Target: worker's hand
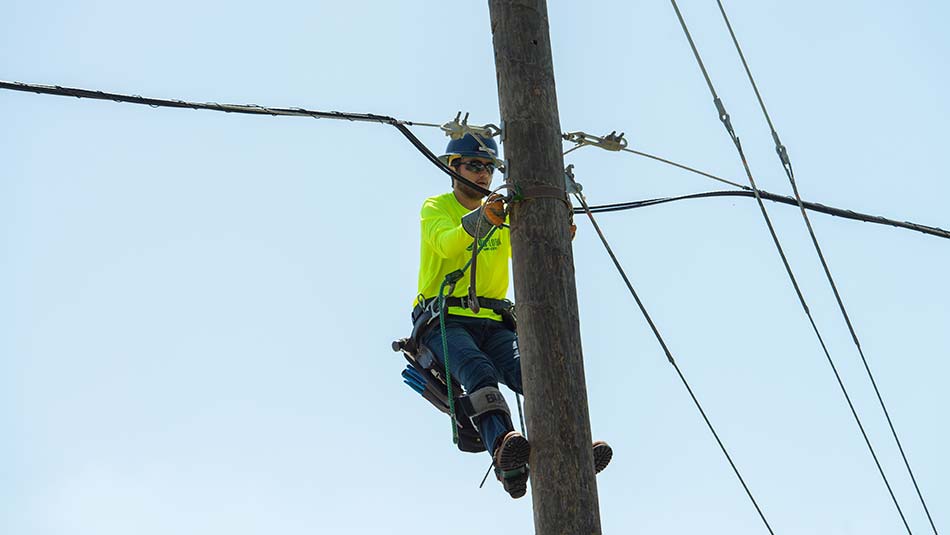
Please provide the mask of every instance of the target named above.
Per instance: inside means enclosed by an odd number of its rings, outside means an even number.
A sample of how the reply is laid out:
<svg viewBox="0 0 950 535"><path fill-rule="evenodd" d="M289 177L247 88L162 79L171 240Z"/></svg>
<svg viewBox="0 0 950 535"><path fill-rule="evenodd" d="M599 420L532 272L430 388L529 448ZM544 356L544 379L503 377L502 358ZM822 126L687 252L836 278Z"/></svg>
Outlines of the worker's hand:
<svg viewBox="0 0 950 535"><path fill-rule="evenodd" d="M504 197L498 194L492 194L484 201L483 210L485 219L491 224L497 227L503 226L506 216L504 202Z"/></svg>
<svg viewBox="0 0 950 535"><path fill-rule="evenodd" d="M577 226L573 223L571 223L570 227L571 237L572 241L573 241L576 235Z"/></svg>
<svg viewBox="0 0 950 535"><path fill-rule="evenodd" d="M486 199L481 207L463 216L461 222L464 229L468 234L479 239L485 237L493 228L502 226L505 221L505 215L504 197L497 194L492 194Z"/></svg>

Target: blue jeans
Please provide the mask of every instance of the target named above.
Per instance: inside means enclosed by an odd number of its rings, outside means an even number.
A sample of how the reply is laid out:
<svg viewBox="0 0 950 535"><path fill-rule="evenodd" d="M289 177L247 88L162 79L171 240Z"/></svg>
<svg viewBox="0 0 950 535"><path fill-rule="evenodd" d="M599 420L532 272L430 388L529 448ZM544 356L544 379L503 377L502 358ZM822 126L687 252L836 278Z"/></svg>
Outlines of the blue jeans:
<svg viewBox="0 0 950 535"><path fill-rule="evenodd" d="M519 394L523 394L519 351L516 333L507 328L503 323L492 319L447 315L445 319L446 339L449 355L449 367L452 377L462 384L468 393L489 386L497 388L500 382ZM512 429L511 420L498 413L487 413L473 421L488 452L492 454L497 440ZM444 363L444 355L440 328L436 319L434 327L423 337L422 342Z"/></svg>

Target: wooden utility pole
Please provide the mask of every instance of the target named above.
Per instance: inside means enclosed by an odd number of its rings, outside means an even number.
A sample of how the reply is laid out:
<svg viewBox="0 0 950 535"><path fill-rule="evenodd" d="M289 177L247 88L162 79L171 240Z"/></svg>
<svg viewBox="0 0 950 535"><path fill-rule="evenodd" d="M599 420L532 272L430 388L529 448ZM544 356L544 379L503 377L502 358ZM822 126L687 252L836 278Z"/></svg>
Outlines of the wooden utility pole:
<svg viewBox="0 0 950 535"><path fill-rule="evenodd" d="M519 326L519 342L529 440L532 446L530 465L536 535L584 535L601 533L577 306L574 267L569 224L570 212L565 189L561 136L545 0L489 0L508 184L518 187L526 199L512 204L511 219L513 270Z"/></svg>

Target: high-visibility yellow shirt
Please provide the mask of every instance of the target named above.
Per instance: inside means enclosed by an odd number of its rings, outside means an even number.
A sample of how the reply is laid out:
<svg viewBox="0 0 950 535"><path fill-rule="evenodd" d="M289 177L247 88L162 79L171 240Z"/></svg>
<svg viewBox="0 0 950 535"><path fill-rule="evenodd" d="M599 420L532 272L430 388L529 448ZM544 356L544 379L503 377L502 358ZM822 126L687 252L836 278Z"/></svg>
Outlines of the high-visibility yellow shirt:
<svg viewBox="0 0 950 535"><path fill-rule="evenodd" d="M447 274L461 268L471 259L474 240L462 227L460 218L471 211L458 202L453 192L447 193L426 199L421 210L421 230L420 265L418 283L418 294L414 303L419 304L419 295L427 299L437 297L441 285ZM482 246L481 252L477 255L476 288L478 296L495 299L506 299L509 282L510 235L508 228L497 228ZM501 321L501 316L483 307L478 313L459 307L450 307L447 312L454 315L489 318ZM466 270L464 277L457 282L451 296L459 297L468 296L471 272Z"/></svg>

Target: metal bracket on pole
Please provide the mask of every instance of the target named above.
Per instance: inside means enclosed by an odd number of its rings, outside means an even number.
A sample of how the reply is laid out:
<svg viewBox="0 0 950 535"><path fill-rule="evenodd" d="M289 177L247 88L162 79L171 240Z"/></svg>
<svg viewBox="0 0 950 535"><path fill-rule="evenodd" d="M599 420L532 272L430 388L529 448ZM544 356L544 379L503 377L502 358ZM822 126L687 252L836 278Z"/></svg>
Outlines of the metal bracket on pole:
<svg viewBox="0 0 950 535"><path fill-rule="evenodd" d="M594 146L611 151L620 151L626 149L628 142L624 137L624 133L617 134L615 130L609 134L599 137L581 131L562 134L562 138L575 144L576 146L565 153L572 151L584 146Z"/></svg>
<svg viewBox="0 0 950 535"><path fill-rule="evenodd" d="M490 138L498 136L503 140L503 129L491 123L484 125L472 125L468 124L469 113L467 111L463 118L460 110L455 118L451 121L444 124L440 127L443 132L453 140L462 138L467 134L474 134L477 141L485 150L491 152L481 139ZM497 158L494 158L496 165L500 170L505 171L505 162Z"/></svg>
<svg viewBox="0 0 950 535"><path fill-rule="evenodd" d="M454 120L443 124L440 128L452 139L459 139L468 133L475 134L484 138L489 138L497 136L502 133L502 129L493 124L479 125L468 125L469 112L466 112L463 118L460 110Z"/></svg>
<svg viewBox="0 0 950 535"><path fill-rule="evenodd" d="M581 184L577 183L575 180L575 176L573 172L574 165L570 163L565 169L565 190L568 195L573 194L581 194L583 188Z"/></svg>

